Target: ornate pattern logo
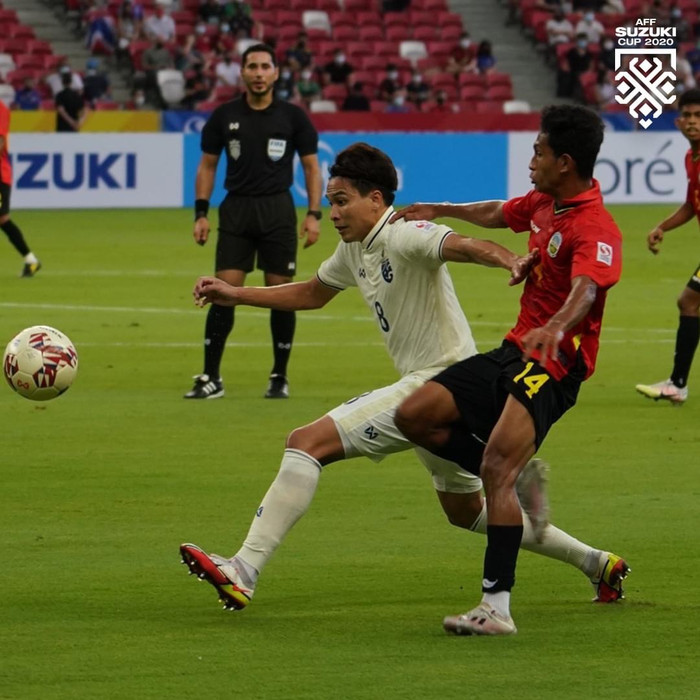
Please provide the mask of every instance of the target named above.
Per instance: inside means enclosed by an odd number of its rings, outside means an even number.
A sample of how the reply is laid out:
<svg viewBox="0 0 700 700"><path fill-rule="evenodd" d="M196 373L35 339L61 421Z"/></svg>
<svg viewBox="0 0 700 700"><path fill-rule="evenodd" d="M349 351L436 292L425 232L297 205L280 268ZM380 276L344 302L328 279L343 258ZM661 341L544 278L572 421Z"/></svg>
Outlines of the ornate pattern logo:
<svg viewBox="0 0 700 700"><path fill-rule="evenodd" d="M654 119L660 116L665 105L672 105L675 101L676 70L675 27L660 27L654 26L656 20L646 18L637 20L634 26L618 27L615 30L618 46L615 50L615 76L618 94L614 97L618 103L627 106L630 114L645 130L651 125Z"/></svg>

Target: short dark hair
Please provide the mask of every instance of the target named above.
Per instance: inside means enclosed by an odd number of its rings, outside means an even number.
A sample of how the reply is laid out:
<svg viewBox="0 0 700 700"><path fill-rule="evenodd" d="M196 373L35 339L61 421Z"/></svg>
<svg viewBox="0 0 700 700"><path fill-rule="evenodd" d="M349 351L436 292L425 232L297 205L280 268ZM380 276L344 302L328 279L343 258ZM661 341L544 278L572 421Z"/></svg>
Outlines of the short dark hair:
<svg viewBox="0 0 700 700"><path fill-rule="evenodd" d="M598 114L585 107L576 105L551 105L543 109L540 131L547 136L548 143L557 158L567 153L575 162L578 175L582 178L590 178L603 140L604 130L604 125Z"/></svg>
<svg viewBox="0 0 700 700"><path fill-rule="evenodd" d="M398 179L395 167L389 156L380 150L363 142L353 144L337 154L335 161L329 168L330 177L341 177L349 180L362 196L366 196L375 189L380 191L386 204L392 205L398 185Z"/></svg>
<svg viewBox="0 0 700 700"><path fill-rule="evenodd" d="M242 68L246 65L248 56L252 53L259 52L265 52L270 55L273 66L278 66L274 49L269 45L261 42L250 46L242 53Z"/></svg>
<svg viewBox="0 0 700 700"><path fill-rule="evenodd" d="M680 110L687 105L691 105L700 104L700 89L694 89L696 88L684 91L680 96L678 100L678 109Z"/></svg>

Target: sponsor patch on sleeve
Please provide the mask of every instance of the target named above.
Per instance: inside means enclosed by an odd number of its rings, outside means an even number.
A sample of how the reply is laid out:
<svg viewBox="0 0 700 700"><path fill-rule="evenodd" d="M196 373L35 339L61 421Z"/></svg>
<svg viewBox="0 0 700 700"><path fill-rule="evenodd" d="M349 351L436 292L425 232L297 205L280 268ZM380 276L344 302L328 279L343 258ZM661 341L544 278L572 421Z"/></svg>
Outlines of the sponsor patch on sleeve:
<svg viewBox="0 0 700 700"><path fill-rule="evenodd" d="M613 254L613 248L609 244L599 241L597 244L597 253L596 260L609 266L613 265L612 264Z"/></svg>

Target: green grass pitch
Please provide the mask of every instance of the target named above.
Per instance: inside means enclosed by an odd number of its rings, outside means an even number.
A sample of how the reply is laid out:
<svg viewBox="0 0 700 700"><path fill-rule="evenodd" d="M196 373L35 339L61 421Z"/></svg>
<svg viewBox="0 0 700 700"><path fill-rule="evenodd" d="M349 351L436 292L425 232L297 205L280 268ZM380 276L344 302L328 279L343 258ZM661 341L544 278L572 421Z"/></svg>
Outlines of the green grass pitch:
<svg viewBox="0 0 700 700"><path fill-rule="evenodd" d="M3 440L0 476L2 559L0 570L0 697L25 700L197 698L303 699L591 698L686 698L697 697L700 558L698 534L700 367L693 368L690 400L682 409L653 403L634 393L634 383L663 380L670 371L677 314L674 301L699 260L698 231L694 222L669 235L657 259L646 251L645 234L672 206L612 207L625 236L624 278L610 294L597 373L583 388L577 406L553 429L540 454L551 463L552 521L581 539L625 556L633 568L622 605L595 606L587 580L574 568L523 551L512 605L519 635L496 639L447 637L440 628L443 615L466 611L479 599L484 538L449 527L441 513L427 475L410 452L375 463L357 459L326 468L313 505L263 572L252 606L239 613L223 613L211 588L188 577L176 550L184 540L227 555L235 552L267 487L276 473L286 433L354 395L396 379L373 320L356 291L348 290L321 311L300 313L290 371L292 399L278 403L262 400L271 361L267 311L239 309L223 368L227 395L222 401L188 402L181 399L201 365L204 312L193 305L190 292L197 275L211 272L215 250L192 243L190 210L18 212L13 215L45 266L35 279L18 279L22 261L4 241L0 250L0 336L3 344L25 326L46 322L71 336L81 357L78 379L66 395L50 403L32 403L0 387ZM494 347L515 319L519 291L509 288L503 272L464 264L451 271L480 349ZM299 254L299 279L310 277L338 240L326 216L320 244ZM521 251L526 240L506 232L484 232ZM460 223L456 229L484 235Z"/></svg>

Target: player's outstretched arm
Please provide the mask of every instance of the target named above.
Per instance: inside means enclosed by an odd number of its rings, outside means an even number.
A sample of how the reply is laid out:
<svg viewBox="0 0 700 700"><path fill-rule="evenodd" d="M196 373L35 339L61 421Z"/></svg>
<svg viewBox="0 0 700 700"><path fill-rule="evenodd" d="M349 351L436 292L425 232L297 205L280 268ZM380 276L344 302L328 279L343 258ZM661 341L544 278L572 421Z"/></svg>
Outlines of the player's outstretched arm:
<svg viewBox="0 0 700 700"><path fill-rule="evenodd" d="M445 238L441 251L444 260L455 262L469 262L491 267L498 267L508 270L511 274L509 284L514 285L523 281L538 258L538 251L534 250L525 256L519 256L515 253L495 242L463 236L453 233Z"/></svg>
<svg viewBox="0 0 700 700"><path fill-rule="evenodd" d="M530 330L523 337L522 341L524 350L523 355L523 360L527 361L536 349L540 354L540 364L545 365L548 360L556 358L559 346L564 336L565 332L581 321L588 312L595 300L598 286L589 276L581 275L573 279L570 293L562 306L550 319L544 326Z"/></svg>
<svg viewBox="0 0 700 700"><path fill-rule="evenodd" d="M406 221L423 220L432 220L445 217L456 218L486 228L503 228L507 226L503 214L503 207L504 201L500 200L487 201L459 204L454 204L449 202L437 203L415 203L394 213L390 219L390 224L403 217Z"/></svg>
<svg viewBox="0 0 700 700"><path fill-rule="evenodd" d="M245 305L287 311L305 310L321 308L339 292L320 283L316 277L306 281L266 287L235 287L216 277L205 276L198 279L193 290L195 304L202 307L210 303L226 306Z"/></svg>
<svg viewBox="0 0 700 700"><path fill-rule="evenodd" d="M694 211L690 202L686 201L683 205L670 216L654 228L647 236L647 245L649 250L656 255L659 251L659 247L663 240L665 232L676 228L690 221L694 216Z"/></svg>

